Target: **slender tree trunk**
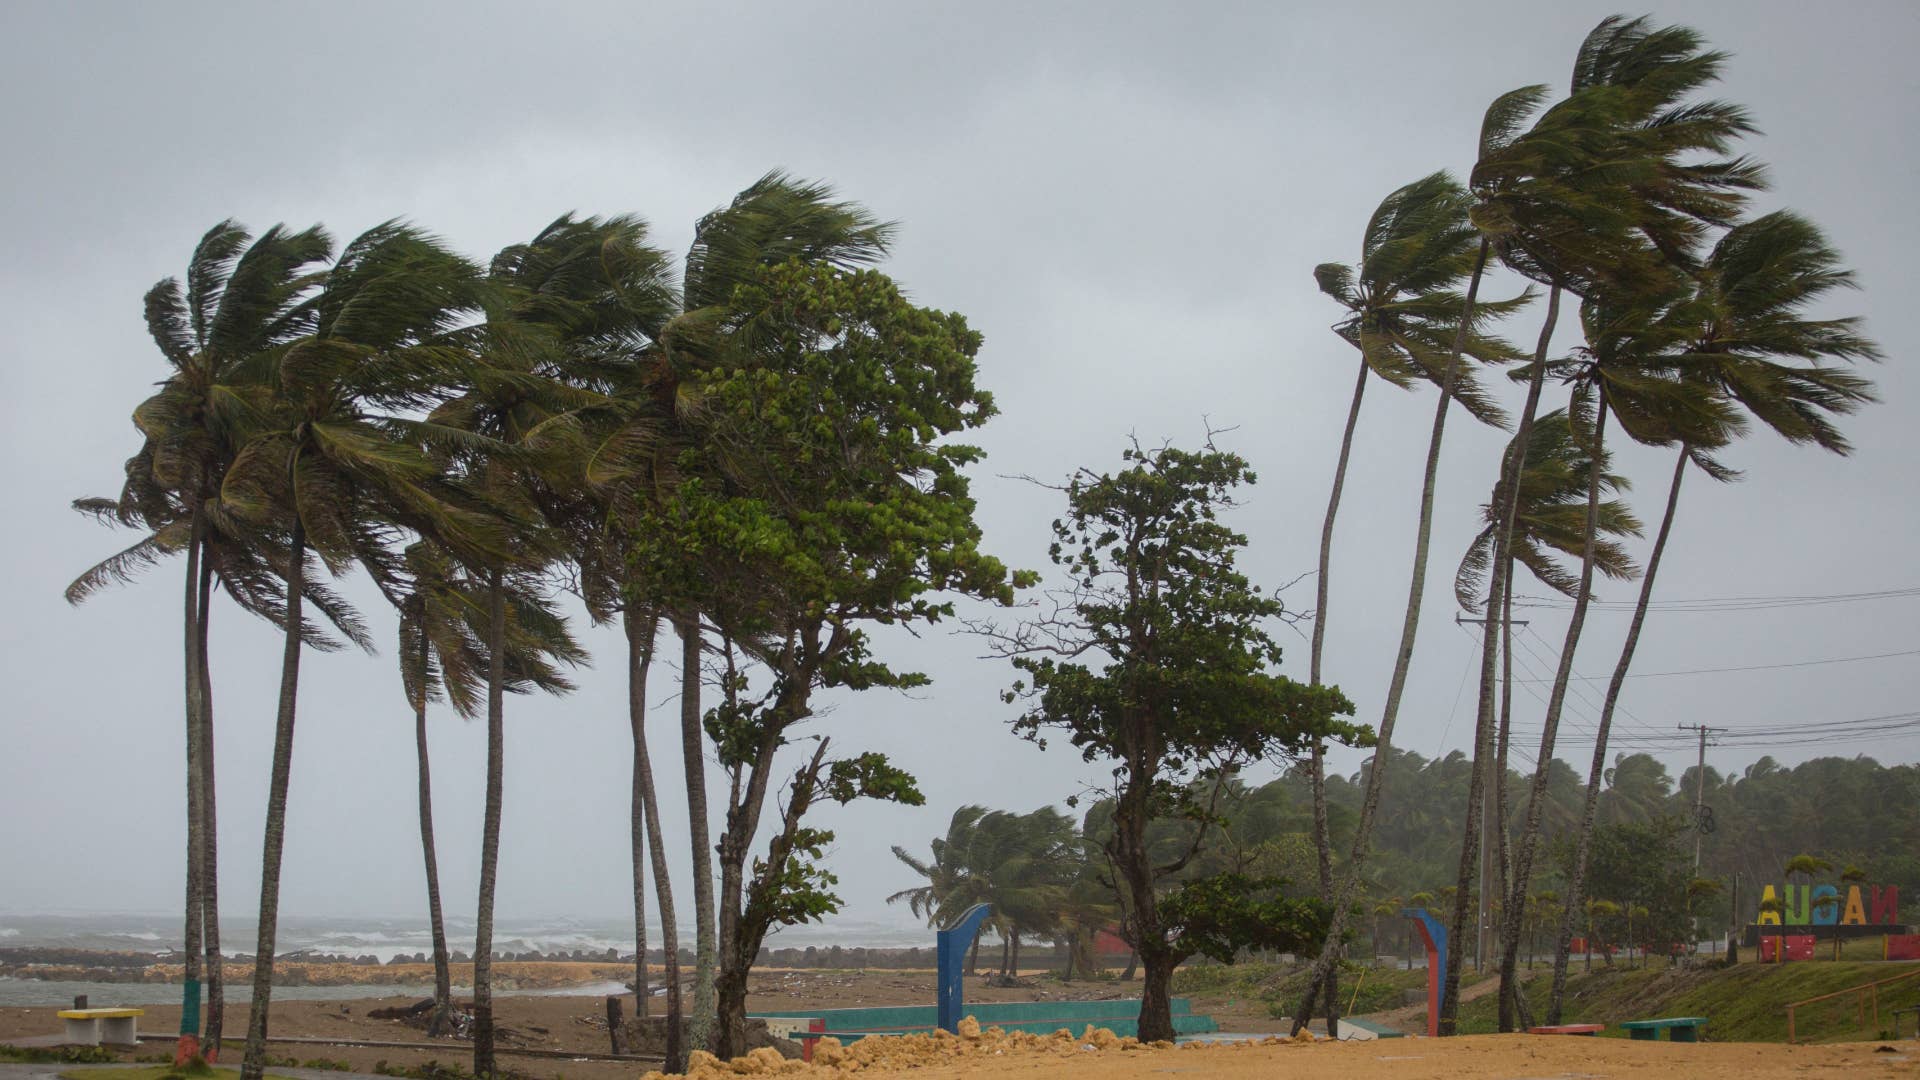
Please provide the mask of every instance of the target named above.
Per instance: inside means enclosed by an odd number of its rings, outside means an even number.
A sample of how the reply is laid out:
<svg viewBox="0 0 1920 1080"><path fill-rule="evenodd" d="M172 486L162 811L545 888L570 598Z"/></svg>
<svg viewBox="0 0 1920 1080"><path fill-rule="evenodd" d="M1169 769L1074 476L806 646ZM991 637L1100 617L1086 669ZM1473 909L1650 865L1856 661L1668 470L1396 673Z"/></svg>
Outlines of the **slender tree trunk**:
<svg viewBox="0 0 1920 1080"><path fill-rule="evenodd" d="M689 812L696 925L696 965L689 1040L692 1049L710 1049L716 1005L715 976L717 953L712 844L705 783L704 740L701 711L701 665L702 635L697 615L678 620L676 627L682 641L682 679L681 712L682 744Z"/></svg>
<svg viewBox="0 0 1920 1080"><path fill-rule="evenodd" d="M433 828L430 761L427 722L428 709L427 694L430 666L430 639L423 625L415 661L418 695L414 701L419 825L423 854L435 980L434 1009L427 1026L428 1036L446 1035L452 1025L451 977L437 865L437 854Z"/></svg>
<svg viewBox="0 0 1920 1080"><path fill-rule="evenodd" d="M204 950L204 775L201 720L205 705L199 657L202 548L206 529L205 512L196 500L192 510L185 582L183 636L184 652L187 839L184 915L184 970L181 1020L175 1056L178 1065L200 1054L201 973Z"/></svg>
<svg viewBox="0 0 1920 1080"><path fill-rule="evenodd" d="M496 569L490 574L489 593L488 757L474 963L474 1076L488 1080L496 1075L491 979L495 895L502 810L504 771L505 607L501 570Z"/></svg>
<svg viewBox="0 0 1920 1080"><path fill-rule="evenodd" d="M203 544L198 603L198 671L201 688L201 709L199 718L202 803L202 918L207 1000L202 1052L207 1061L216 1061L224 1031L224 968L219 921L217 813L214 731L209 651L210 606L213 576L212 562L205 556Z"/></svg>
<svg viewBox="0 0 1920 1080"><path fill-rule="evenodd" d="M1511 844L1508 764L1510 760L1512 712L1512 668L1513 638L1512 623L1513 575L1511 552L1505 577L1501 605L1500 630L1502 638L1501 687L1498 764L1499 800L1499 819L1501 896L1509 896L1512 851Z"/></svg>
<svg viewBox="0 0 1920 1080"><path fill-rule="evenodd" d="M1660 529L1643 573L1640 591L1623 647L1607 689L1595 735L1596 744L1591 766L1572 874L1567 887L1568 908L1582 901L1596 815L1600 783L1603 779L1611 721L1640 636L1659 566L1670 534L1688 458L1688 449L1683 446L1679 452ZM1570 925L1564 926L1556 953L1555 976L1549 1004L1549 1017L1559 1017L1563 1002L1566 966L1565 954L1571 939ZM1589 518L1590 524L1596 512L1590 494Z"/></svg>
<svg viewBox="0 0 1920 1080"><path fill-rule="evenodd" d="M295 723L299 664L302 641L302 592L304 585L304 529L296 517L290 541L286 583L285 637L268 803L265 820L258 930L247 1040L241 1073L242 1080L260 1080L264 1077L277 929L278 894L285 830L285 818Z"/></svg>
<svg viewBox="0 0 1920 1080"><path fill-rule="evenodd" d="M1486 777L1492 756L1490 724L1476 724L1475 762L1471 770L1461 852L1457 870L1455 899L1447 953L1444 958L1442 997L1439 1019L1439 1034L1447 1037L1456 1033L1459 986L1464 957L1473 940L1471 931L1477 927L1476 879L1479 875L1478 857L1481 847Z"/></svg>
<svg viewBox="0 0 1920 1080"><path fill-rule="evenodd" d="M689 1049L683 1039L684 1016L676 917L669 876L665 840L658 813L659 804L653 778L644 724L645 692L654 649L655 621L650 614L638 620L629 611L624 618L628 641L638 643L637 677L629 680L629 712L634 719L635 768L644 808L647 839L654 878L656 905L661 922L663 957L667 999L665 1071L672 1073L685 1071Z"/></svg>
<svg viewBox="0 0 1920 1080"><path fill-rule="evenodd" d="M1314 686L1321 684L1321 662L1327 641L1327 596L1332 558L1332 523L1340 511L1340 494L1346 490L1346 466L1354 454L1354 429L1359 426L1359 406L1367 393L1367 357L1361 356L1354 386L1354 400L1346 410L1346 428L1340 432L1340 455L1332 468L1332 491L1327 498L1327 517L1321 521L1321 550L1313 595L1313 649L1308 664L1308 682ZM1324 903L1332 903L1332 832L1327 823L1327 744L1315 742L1308 777L1313 785L1313 854L1319 868L1319 896ZM1340 1039L1338 1012L1340 969L1335 967L1327 972L1327 1035Z"/></svg>
<svg viewBox="0 0 1920 1080"><path fill-rule="evenodd" d="M1556 732L1590 598L1595 546L1597 541L1599 495L1602 471L1599 467L1599 455L1603 452L1607 405L1603 386L1598 396L1593 444L1594 468L1590 476L1581 577L1548 704L1543 730L1543 740ZM1564 986L1566 962L1575 916L1580 906L1576 895L1565 897L1566 914L1556 946L1554 987ZM1548 1024L1559 1024L1559 992L1549 996ZM1530 871L1532 848L1523 844L1521 873ZM1546 761L1544 744L1542 760Z"/></svg>
<svg viewBox="0 0 1920 1080"><path fill-rule="evenodd" d="M1558 320L1562 290L1556 285L1549 290L1547 308L1532 360L1528 391L1508 454L1504 456L1497 511L1499 518L1495 539L1483 633L1476 717L1476 759L1488 744L1494 724L1496 680L1499 658L1497 644L1503 637L1511 648L1507 619L1513 569L1512 542L1517 516L1521 479L1525 471L1529 443L1541 399L1547 357ZM1518 931L1518 918L1511 915L1517 906L1511 893L1503 893L1505 908L1500 937L1501 948L1500 1031L1513 1031L1512 998L1518 984L1509 957L1517 964L1517 941L1507 944ZM1499 798L1504 799L1506 759L1506 727L1511 713L1503 708L1500 746L1493 764ZM1448 1028L1453 1010L1457 1007L1458 964L1449 957L1447 997L1442 1012L1442 1027ZM1504 890L1507 868L1503 843L1501 873ZM1504 835L1504 811L1495 811ZM1482 766L1476 761L1476 782L1481 782ZM1456 913L1455 932L1459 933L1463 924ZM1495 619L1503 631L1500 638L1495 637Z"/></svg>
<svg viewBox="0 0 1920 1080"><path fill-rule="evenodd" d="M1311 637L1310 685L1321 686L1325 629L1329 600L1330 559L1335 525L1355 433L1370 370L1363 355L1360 364L1345 426L1322 530L1316 584L1316 607ZM1325 744L1316 741L1311 754L1310 777L1320 901L1331 904L1334 898L1333 864L1325 782ZM1329 1036L1338 1037L1338 966L1329 969L1323 994L1329 1006L1327 1019Z"/></svg>
<svg viewBox="0 0 1920 1080"><path fill-rule="evenodd" d="M967 963L966 974L970 976L977 975L977 968L978 954L984 930L976 930L974 939L970 949Z"/></svg>
<svg viewBox="0 0 1920 1080"><path fill-rule="evenodd" d="M1332 907L1328 937L1309 979L1307 997L1310 1001L1314 988L1326 982L1341 958L1346 921L1369 847L1400 702L1406 684L1423 602L1440 452L1457 369L1462 365L1466 334L1471 321L1490 246L1483 237L1479 247L1460 322L1441 383L1425 468L1408 602L1401 637L1381 719L1376 732L1376 748L1354 836L1351 855ZM1296 1034L1305 1028L1311 1017L1296 1009L1292 1031Z"/></svg>
<svg viewBox="0 0 1920 1080"><path fill-rule="evenodd" d="M635 1017L644 1019L649 1013L649 978L646 936L646 785L644 781L644 759L646 705L644 687L651 658L650 642L644 642L631 614L623 611L628 663L628 703L629 721L634 743L634 757L630 804L630 834L636 952L635 967Z"/></svg>

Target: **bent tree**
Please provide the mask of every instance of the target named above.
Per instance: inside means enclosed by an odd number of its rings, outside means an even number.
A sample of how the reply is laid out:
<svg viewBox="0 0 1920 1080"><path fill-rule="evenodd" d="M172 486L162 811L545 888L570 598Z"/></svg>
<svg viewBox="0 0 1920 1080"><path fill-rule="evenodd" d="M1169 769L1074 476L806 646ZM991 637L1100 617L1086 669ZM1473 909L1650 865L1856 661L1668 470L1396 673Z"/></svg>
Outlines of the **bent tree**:
<svg viewBox="0 0 1920 1080"><path fill-rule="evenodd" d="M737 329L713 350L680 354L679 387L695 429L681 458L680 482L647 511L630 556L637 598L669 611L699 609L717 626L728 671L720 703L702 717L730 792L719 842L719 964L713 1052L724 1059L744 1053L746 978L768 930L837 911L832 876L818 865L831 833L804 823L816 803L871 798L919 804L913 779L875 752L829 756L830 740L821 736L796 769L779 754L811 715L816 691L926 686L924 674L895 671L872 653L866 626L935 623L953 614L953 595L1011 604L1019 576L982 550L964 466L981 459L977 447L943 441L992 417L993 402L974 382L979 338L961 316L912 306L884 274L795 261L754 273L729 301ZM763 852L749 861L773 792L784 787ZM754 661L753 672L734 671L735 647Z"/></svg>
<svg viewBox="0 0 1920 1080"><path fill-rule="evenodd" d="M1052 561L1067 578L1051 594L1050 612L1008 629L979 627L1024 676L1005 696L1009 703L1027 702L1014 729L1044 747L1048 733L1063 732L1088 761L1111 761L1112 822L1103 844L1121 898L1126 932L1146 970L1138 1030L1142 1041L1171 1040L1170 982L1176 964L1200 952L1229 963L1239 947L1298 949L1325 937L1329 912L1323 901L1288 897L1280 879L1217 873L1169 887L1169 878L1192 865L1207 836L1223 823L1214 796L1241 766L1278 755L1299 755L1328 740L1350 745L1371 742L1371 732L1339 719L1354 709L1337 687L1303 685L1275 673L1282 652L1267 630L1285 614L1281 600L1252 583L1235 565L1246 538L1218 519L1234 506L1234 490L1255 479L1242 458L1213 448L1145 450L1136 445L1123 452L1124 469L1114 474L1076 473L1066 484L1067 514L1055 522ZM1164 819L1187 819L1198 826L1183 849L1168 859L1149 842L1149 825Z"/></svg>

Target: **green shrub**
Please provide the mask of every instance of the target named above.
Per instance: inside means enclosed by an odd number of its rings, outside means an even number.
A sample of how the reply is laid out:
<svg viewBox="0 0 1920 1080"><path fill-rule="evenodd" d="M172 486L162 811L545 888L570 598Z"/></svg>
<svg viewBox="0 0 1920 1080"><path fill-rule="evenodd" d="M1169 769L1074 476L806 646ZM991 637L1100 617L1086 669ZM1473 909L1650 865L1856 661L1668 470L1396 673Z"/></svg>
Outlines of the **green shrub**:
<svg viewBox="0 0 1920 1080"><path fill-rule="evenodd" d="M0 1061L34 1064L85 1064L110 1063L117 1060L115 1055L104 1047L94 1046L68 1046L53 1048L24 1048L0 1044Z"/></svg>

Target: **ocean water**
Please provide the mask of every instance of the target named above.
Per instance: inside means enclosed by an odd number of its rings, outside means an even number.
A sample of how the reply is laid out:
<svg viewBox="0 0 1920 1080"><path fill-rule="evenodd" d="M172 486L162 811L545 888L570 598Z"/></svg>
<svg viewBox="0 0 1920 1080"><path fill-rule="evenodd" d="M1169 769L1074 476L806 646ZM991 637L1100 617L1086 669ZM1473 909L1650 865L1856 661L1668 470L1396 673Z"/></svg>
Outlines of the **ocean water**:
<svg viewBox="0 0 1920 1080"><path fill-rule="evenodd" d="M179 914L0 912L0 948L37 947L160 953L181 947L182 929ZM277 951L281 956L310 951L354 957L373 955L384 964L396 955L431 954L431 934L425 918L336 917L308 918L283 916L279 921ZM579 919L499 920L494 931L495 952L571 952L631 954L634 928L630 918L624 921ZM818 947L932 948L933 931L909 924L842 918L821 923L785 928L767 939L767 949ZM222 945L229 954L253 950L257 928L252 919L222 918ZM471 920L449 917L446 928L450 949L471 952L475 929ZM659 927L649 926L649 946L659 947Z"/></svg>
<svg viewBox="0 0 1920 1080"><path fill-rule="evenodd" d="M0 1006L69 1006L76 995L86 995L92 1007L146 1006L180 1004L182 991L180 984L32 980L0 977ZM273 1000L351 1001L395 997L415 999L431 997L433 986L395 983L342 986L275 986ZM571 987L534 990L495 990L495 997L545 997L586 996L599 997L631 993L624 984L616 981L603 981ZM225 987L224 999L235 1004L251 1001L251 983L241 979ZM453 986L455 995L471 994L471 987Z"/></svg>

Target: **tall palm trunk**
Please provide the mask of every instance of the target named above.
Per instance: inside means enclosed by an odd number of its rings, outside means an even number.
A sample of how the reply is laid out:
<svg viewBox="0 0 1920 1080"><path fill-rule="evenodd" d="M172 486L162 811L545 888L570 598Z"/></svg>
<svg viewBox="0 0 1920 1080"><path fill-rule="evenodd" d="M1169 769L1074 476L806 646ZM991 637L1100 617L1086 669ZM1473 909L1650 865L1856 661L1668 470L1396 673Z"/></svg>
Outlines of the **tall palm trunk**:
<svg viewBox="0 0 1920 1080"><path fill-rule="evenodd" d="M202 914L205 983L207 1003L202 1046L202 1055L209 1061L216 1060L224 1032L224 969L219 922L215 746L209 652L210 607L213 576L212 562L205 557L203 540L198 599L198 672L201 696L199 725L202 826L201 836Z"/></svg>
<svg viewBox="0 0 1920 1080"><path fill-rule="evenodd" d="M427 720L427 688L430 668L429 639L423 626L419 641L415 684L419 690L415 703L415 722L419 824L423 854L435 978L434 1009L427 1026L427 1035L436 1036L446 1033L452 1025L451 975L445 932L432 818L431 776Z"/></svg>
<svg viewBox="0 0 1920 1080"><path fill-rule="evenodd" d="M184 907L184 970L181 1019L175 1058L178 1065L199 1054L204 904L204 768L202 763L201 716L204 710L204 688L201 681L199 600L203 542L206 529L205 512L197 501L191 511L190 539L185 580L183 638L184 654L187 841Z"/></svg>
<svg viewBox="0 0 1920 1080"><path fill-rule="evenodd" d="M302 632L302 599L305 547L304 530L297 517L292 528L286 574L285 636L270 783L264 833L258 928L247 1040L241 1073L242 1080L260 1080L264 1077L277 926L279 886L285 830L285 816L293 743Z"/></svg>
<svg viewBox="0 0 1920 1080"><path fill-rule="evenodd" d="M701 713L701 669L702 633L697 614L681 618L676 627L682 642L682 679L681 712L682 744L689 814L696 923L696 969L688 1040L693 1049L709 1049L716 1007L715 990L716 944L712 845L707 804L704 762L704 735Z"/></svg>
<svg viewBox="0 0 1920 1080"><path fill-rule="evenodd" d="M1500 632L1502 641L1500 706L1494 778L1495 831L1498 861L1495 894L1504 904L1510 904L1509 893L1512 863L1508 765L1511 746L1512 694L1512 614L1513 574L1512 559L1510 551L1500 601ZM1501 936L1497 941L1504 962L1507 929L1504 906L1500 915Z"/></svg>
<svg viewBox="0 0 1920 1080"><path fill-rule="evenodd" d="M1490 815L1504 834L1504 812L1487 804L1489 790L1496 804L1504 799L1506 740L1503 734L1496 749L1495 728L1496 679L1499 657L1496 621L1504 627L1504 611L1513 565L1511 547L1530 436L1537 415L1543 387L1547 355L1559 314L1561 290L1557 285L1549 290L1547 308L1533 358L1528 390L1512 443L1512 451L1504 456L1499 491L1498 517L1481 638L1481 660L1477 699L1474 758L1451 934L1454 945L1447 958L1440 1022L1442 1034L1454 1031L1462 958L1467 940L1467 913L1480 898L1490 904L1493 893L1485 873L1477 873L1483 829ZM1479 876L1478 896L1471 896L1469 885ZM1514 931L1503 925L1502 941ZM1500 867L1503 886L1507 867ZM1503 964L1507 953L1503 943L1501 953Z"/></svg>
<svg viewBox="0 0 1920 1080"><path fill-rule="evenodd" d="M501 571L493 570L489 585L488 759L474 962L474 1075L489 1080L496 1075L491 984L493 922L503 795L504 760L505 605Z"/></svg>
<svg viewBox="0 0 1920 1080"><path fill-rule="evenodd" d="M1322 529L1317 573L1315 613L1311 638L1310 685L1321 686L1325 630L1329 598L1329 573L1335 522L1342 495L1355 432L1370 369L1362 355L1350 405ZM1330 831L1325 782L1325 745L1317 741L1313 747L1310 768L1313 818L1320 900L1329 904L1333 901L1334 887ZM1322 992L1327 1005L1328 1036L1338 1037L1338 966L1329 970Z"/></svg>
<svg viewBox="0 0 1920 1080"><path fill-rule="evenodd" d="M646 819L647 787L643 782L646 701L644 691L651 660L651 642L643 645L631 615L623 612L623 622L627 644L629 725L634 744L634 757L630 796L630 850L635 928L635 968L634 989L636 1018L648 1017L650 1002L650 988L646 926Z"/></svg>
<svg viewBox="0 0 1920 1080"><path fill-rule="evenodd" d="M1542 762L1548 761L1546 740L1556 734L1569 683L1574 659L1590 600L1595 546L1597 541L1599 500L1602 470L1596 467L1590 477L1581 576L1548 703L1543 726ZM1571 941L1574 917L1580 906L1575 898L1570 896L1565 899L1566 916L1562 924L1562 934L1557 944L1555 974L1556 984L1563 982L1566 957ZM1598 396L1592 454L1596 464L1604 448L1604 432L1608 408L1603 387ZM1518 874L1529 875L1535 846L1523 843ZM1550 999L1548 1024L1557 1024L1559 1012Z"/></svg>
<svg viewBox="0 0 1920 1080"><path fill-rule="evenodd" d="M650 613L642 623L629 611L623 617L629 644L629 711L633 729L636 783L640 786L650 858L654 877L656 903L661 922L667 1002L664 1070L670 1073L685 1071L688 1050L682 1040L684 1012L682 994L676 918L667 866L665 839L659 820L657 795L654 783L644 725L645 690L653 656L655 621Z"/></svg>
<svg viewBox="0 0 1920 1080"><path fill-rule="evenodd" d="M1368 850L1399 705L1406 684L1423 601L1439 458L1457 369L1460 365L1489 250L1489 242L1481 239L1461 316L1442 381L1426 461L1409 594L1401 637L1381 719L1376 734L1376 748L1356 828L1347 872L1343 876L1333 905L1327 939L1309 980L1303 1008L1294 1011L1293 1034L1306 1028L1315 988L1323 985L1340 960L1348 912Z"/></svg>
<svg viewBox="0 0 1920 1080"><path fill-rule="evenodd" d="M1688 459L1688 448L1683 445L1678 456L1662 521L1643 575L1634 615L1604 698L1595 736L1596 744L1589 777L1573 869L1567 891L1567 903L1574 906L1582 901L1597 809L1599 786L1603 778L1611 721L1640 636L1657 573L1671 529ZM1549 1005L1549 1016L1556 1017L1562 1012L1567 954L1571 939L1570 924L1563 927L1555 959L1555 974Z"/></svg>

